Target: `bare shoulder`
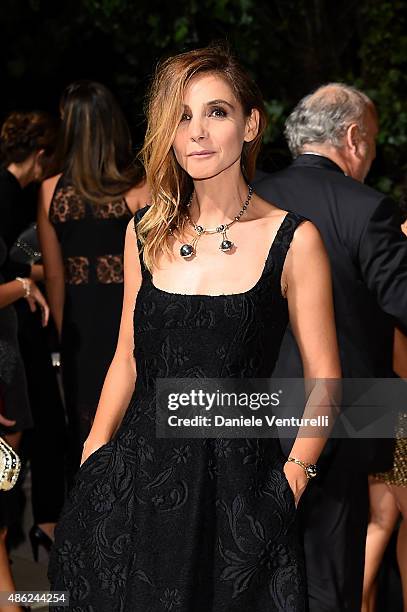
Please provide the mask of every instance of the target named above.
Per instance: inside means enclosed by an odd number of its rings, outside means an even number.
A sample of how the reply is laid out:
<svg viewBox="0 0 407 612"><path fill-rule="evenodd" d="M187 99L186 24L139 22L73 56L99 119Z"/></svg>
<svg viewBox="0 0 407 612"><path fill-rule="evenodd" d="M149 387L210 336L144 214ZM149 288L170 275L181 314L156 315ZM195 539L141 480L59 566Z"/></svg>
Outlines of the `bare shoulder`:
<svg viewBox="0 0 407 612"><path fill-rule="evenodd" d="M135 217L133 217L127 222L125 241L125 249L127 244L131 245L132 250L135 246L137 253L138 251L138 239L136 225L136 221Z"/></svg>
<svg viewBox="0 0 407 612"><path fill-rule="evenodd" d="M58 174L47 179L42 182L40 187L39 196L39 201L40 205L44 208L46 212L48 212L50 204L58 182L62 175L63 174Z"/></svg>
<svg viewBox="0 0 407 612"><path fill-rule="evenodd" d="M272 219L276 221L284 218L288 211L280 208L275 204L267 201L260 197L256 194L254 194L253 199L253 205L252 210L255 217L265 219Z"/></svg>
<svg viewBox="0 0 407 612"><path fill-rule="evenodd" d="M294 233L291 245L291 250L300 252L302 254L314 252L320 250L324 251L325 249L323 241L319 231L315 225L310 220L305 220L299 224ZM263 199L256 195L254 201L254 207L256 211L256 216L263 219L266 223L270 222L273 226L276 222L281 223L290 212L280 208L276 205Z"/></svg>
<svg viewBox="0 0 407 612"><path fill-rule="evenodd" d="M311 221L305 220L296 228L294 233L291 248L295 251L301 252L302 254L314 252L320 250L325 250L324 244L320 233L316 226Z"/></svg>
<svg viewBox="0 0 407 612"><path fill-rule="evenodd" d="M133 213L142 208L149 203L150 199L150 191L147 183L144 179L144 181L138 184L133 187L125 194L125 198L128 206Z"/></svg>
<svg viewBox="0 0 407 612"><path fill-rule="evenodd" d="M63 174L57 174L47 179L42 182L41 187L45 192L54 191L57 184L62 175Z"/></svg>
<svg viewBox="0 0 407 612"><path fill-rule="evenodd" d="M132 217L127 224L125 238L125 252L133 251L134 249L138 254L138 248L137 233L135 221L135 217Z"/></svg>
<svg viewBox="0 0 407 612"><path fill-rule="evenodd" d="M128 222L126 230L124 251L125 273L125 280L127 277L127 284L129 279L130 278L141 277L141 266L136 232L134 224L134 217Z"/></svg>
<svg viewBox="0 0 407 612"><path fill-rule="evenodd" d="M303 286L304 283L309 286L309 279L321 281L328 278L330 274L329 258L323 241L320 233L316 226L310 221L304 219L295 230L285 262L282 283L285 288L285 292L288 297L287 286L293 285Z"/></svg>

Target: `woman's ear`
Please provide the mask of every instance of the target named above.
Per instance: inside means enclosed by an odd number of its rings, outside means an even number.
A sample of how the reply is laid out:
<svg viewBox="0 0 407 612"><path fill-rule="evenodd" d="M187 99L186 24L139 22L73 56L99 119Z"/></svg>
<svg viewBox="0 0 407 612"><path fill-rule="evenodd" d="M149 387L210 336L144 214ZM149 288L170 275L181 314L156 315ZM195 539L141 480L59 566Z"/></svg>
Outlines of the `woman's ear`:
<svg viewBox="0 0 407 612"><path fill-rule="evenodd" d="M45 149L41 149L36 151L33 155L33 180L39 181L44 179L45 171L43 164L45 155Z"/></svg>
<svg viewBox="0 0 407 612"><path fill-rule="evenodd" d="M45 149L41 149L35 152L35 161L39 163L41 163L42 159L43 158L45 153Z"/></svg>
<svg viewBox="0 0 407 612"><path fill-rule="evenodd" d="M259 112L257 108L253 108L250 115L246 120L245 132L244 141L249 142L253 141L256 137L258 133L259 127Z"/></svg>

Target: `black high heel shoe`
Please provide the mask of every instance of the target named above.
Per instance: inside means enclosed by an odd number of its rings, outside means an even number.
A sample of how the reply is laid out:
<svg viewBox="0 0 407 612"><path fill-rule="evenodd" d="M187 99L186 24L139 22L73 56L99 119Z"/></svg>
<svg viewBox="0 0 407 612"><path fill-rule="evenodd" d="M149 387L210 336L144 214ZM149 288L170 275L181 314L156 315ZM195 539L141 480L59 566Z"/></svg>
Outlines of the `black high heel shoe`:
<svg viewBox="0 0 407 612"><path fill-rule="evenodd" d="M48 553L49 553L53 544L53 540L37 525L33 525L29 532L29 537L31 544L34 560L38 563L39 551L39 546L42 545Z"/></svg>

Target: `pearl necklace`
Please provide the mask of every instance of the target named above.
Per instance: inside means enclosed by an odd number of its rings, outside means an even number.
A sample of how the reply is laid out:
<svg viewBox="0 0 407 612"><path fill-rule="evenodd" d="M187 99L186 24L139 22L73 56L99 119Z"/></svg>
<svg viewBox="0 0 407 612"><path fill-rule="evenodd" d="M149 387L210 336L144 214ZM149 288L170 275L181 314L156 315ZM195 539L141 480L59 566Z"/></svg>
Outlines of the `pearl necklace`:
<svg viewBox="0 0 407 612"><path fill-rule="evenodd" d="M186 259L196 255L196 246L199 239L203 234L209 234L222 233L222 240L219 249L223 252L227 252L231 250L234 245L232 241L228 239L226 232L235 222L239 221L241 217L245 212L251 199L253 192L253 188L250 184L248 187L248 196L240 211L231 222L219 226L215 228L205 228L201 225L196 225L191 219L187 212L186 214L186 218L197 234L192 240L191 244L186 243L181 246L180 251L180 256ZM188 203L187 207L191 206L193 195L192 194Z"/></svg>

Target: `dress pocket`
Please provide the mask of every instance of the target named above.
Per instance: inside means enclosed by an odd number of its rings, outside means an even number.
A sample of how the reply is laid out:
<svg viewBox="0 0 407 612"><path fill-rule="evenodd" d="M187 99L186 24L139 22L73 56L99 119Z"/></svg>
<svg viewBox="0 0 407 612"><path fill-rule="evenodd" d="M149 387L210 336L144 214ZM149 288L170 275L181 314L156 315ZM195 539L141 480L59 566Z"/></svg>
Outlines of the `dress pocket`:
<svg viewBox="0 0 407 612"><path fill-rule="evenodd" d="M281 473L283 481L284 480L287 491L290 498L295 511L297 510L297 507L295 497L291 487L282 466L281 469Z"/></svg>
<svg viewBox="0 0 407 612"><path fill-rule="evenodd" d="M98 456L105 450L113 444L113 443L112 439L110 441L102 445L97 449L90 454L87 458L81 465L79 468L78 473L81 472L91 465Z"/></svg>

